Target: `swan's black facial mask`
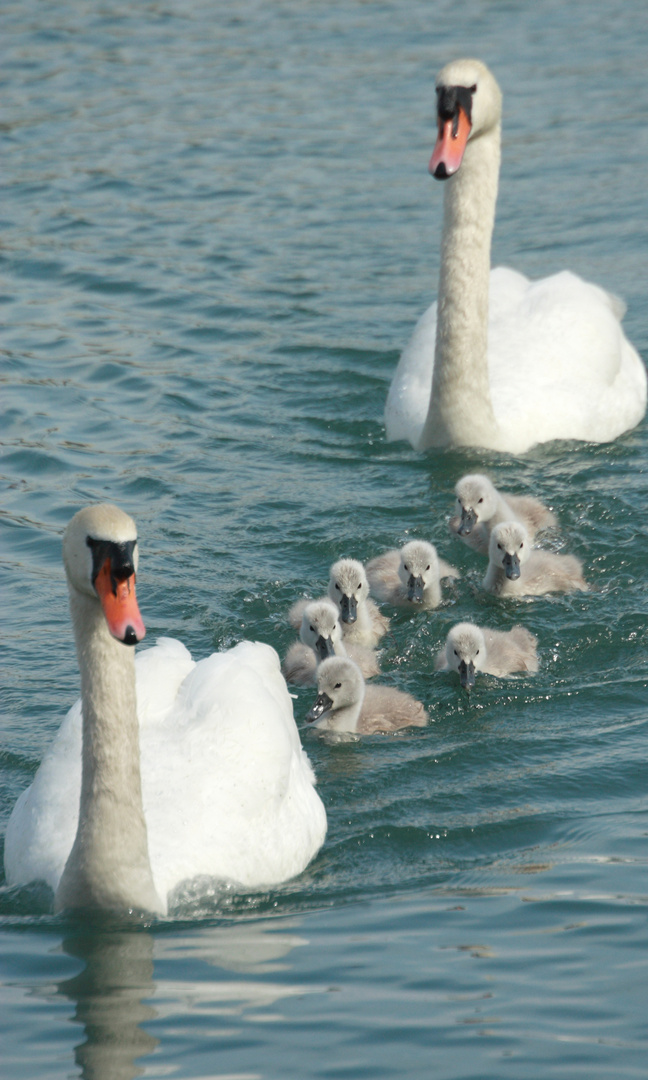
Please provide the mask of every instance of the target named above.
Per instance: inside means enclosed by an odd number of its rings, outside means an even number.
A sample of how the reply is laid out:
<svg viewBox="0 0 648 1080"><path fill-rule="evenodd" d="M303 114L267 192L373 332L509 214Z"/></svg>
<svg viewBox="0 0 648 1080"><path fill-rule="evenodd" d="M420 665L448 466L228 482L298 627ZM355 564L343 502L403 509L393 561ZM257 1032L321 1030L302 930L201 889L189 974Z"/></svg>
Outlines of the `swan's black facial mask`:
<svg viewBox="0 0 648 1080"><path fill-rule="evenodd" d="M459 121L459 108L463 110L469 122L472 123L471 113L472 109L473 95L477 88L475 85L469 88L461 86L440 86L436 88L437 96L437 110L438 116L444 123L452 119L453 125L452 134L456 138Z"/></svg>
<svg viewBox="0 0 648 1080"><path fill-rule="evenodd" d="M113 594L116 594L116 582L126 580L135 574L134 557L134 551L137 540L126 541L119 543L105 540L101 540L88 536L86 542L92 553L92 580L93 584L106 562L110 560L111 579L114 583L113 588Z"/></svg>

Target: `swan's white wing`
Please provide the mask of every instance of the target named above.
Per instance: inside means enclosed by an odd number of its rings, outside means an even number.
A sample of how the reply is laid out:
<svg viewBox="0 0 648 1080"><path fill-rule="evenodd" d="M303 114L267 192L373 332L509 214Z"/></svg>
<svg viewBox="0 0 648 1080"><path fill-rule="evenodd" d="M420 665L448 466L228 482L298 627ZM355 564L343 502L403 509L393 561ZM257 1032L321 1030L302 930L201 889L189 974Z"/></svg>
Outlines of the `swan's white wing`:
<svg viewBox="0 0 648 1080"><path fill-rule="evenodd" d="M385 408L386 433L388 441L408 440L414 448L418 447L427 415L430 399L434 360L437 314L437 304L435 300L423 314L416 325L411 338L402 353L390 387Z"/></svg>
<svg viewBox="0 0 648 1080"><path fill-rule="evenodd" d="M291 700L281 673L277 653L267 645L245 642L226 652L217 653L198 663L181 687L174 707L158 730L142 731L142 771L144 804L154 881L163 895L188 878L201 875L232 880L251 887L282 881L300 872L322 844L326 830L326 813L314 787L314 776L294 722Z"/></svg>
<svg viewBox="0 0 648 1080"><path fill-rule="evenodd" d="M529 283L523 291L511 290L511 271L500 267L491 273L491 298L489 328L489 376L494 410L509 448L525 449L534 444L561 437L606 442L635 426L644 414L646 402L646 377L644 365L624 335L618 318L619 302L597 286L567 271Z"/></svg>

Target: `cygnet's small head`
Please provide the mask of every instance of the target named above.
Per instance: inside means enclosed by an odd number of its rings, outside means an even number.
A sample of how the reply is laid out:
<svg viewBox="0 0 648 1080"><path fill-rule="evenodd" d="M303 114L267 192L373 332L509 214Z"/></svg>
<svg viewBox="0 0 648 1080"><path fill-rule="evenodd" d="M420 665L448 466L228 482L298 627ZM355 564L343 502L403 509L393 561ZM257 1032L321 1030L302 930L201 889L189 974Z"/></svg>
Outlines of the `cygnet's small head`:
<svg viewBox="0 0 648 1080"><path fill-rule="evenodd" d="M339 612L337 606L330 600L320 600L309 603L304 609L300 631L300 640L313 649L319 662L335 654L341 641L342 634L339 619Z"/></svg>
<svg viewBox="0 0 648 1080"><path fill-rule="evenodd" d="M414 603L423 603L425 588L432 582L439 579L439 568L437 552L434 546L426 541L415 540L409 542L401 549L398 573L401 581L407 592L408 600Z"/></svg>
<svg viewBox="0 0 648 1080"><path fill-rule="evenodd" d="M517 522L503 522L495 527L491 534L489 549L489 561L499 568L503 569L508 579L515 580L520 577L520 569L531 553L531 547L526 529L523 525Z"/></svg>
<svg viewBox="0 0 648 1080"><path fill-rule="evenodd" d="M490 480L486 476L479 474L469 474L460 479L455 486L457 505L460 516L460 523L457 531L459 536L466 536L471 533L475 525L483 521L489 521L495 513L497 508L497 492Z"/></svg>
<svg viewBox="0 0 648 1080"><path fill-rule="evenodd" d="M307 720L313 723L317 722L317 727L335 727L335 714L341 710L359 708L364 698L365 688L364 679L357 665L347 658L333 657L322 661L317 670L318 696L307 716Z"/></svg>
<svg viewBox="0 0 648 1080"><path fill-rule="evenodd" d="M446 660L449 668L458 672L461 686L469 690L474 685L476 672L482 670L486 657L486 646L483 633L480 628L471 623L459 623L452 628L447 636L445 650Z"/></svg>
<svg viewBox="0 0 648 1080"><path fill-rule="evenodd" d="M82 509L74 516L66 528L63 539L63 558L70 590L96 599L101 603L109 630L113 637L127 645L133 645L144 637L145 630L136 599L135 584L138 561L137 533L134 521L116 506L109 504L99 504Z"/></svg>
<svg viewBox="0 0 648 1080"><path fill-rule="evenodd" d="M442 69L436 79L438 135L428 170L436 179L446 179L456 173L460 166L469 140L473 140L497 126L501 119L502 99L499 87L491 72L482 62L472 59L464 59L451 62Z"/></svg>
<svg viewBox="0 0 648 1080"><path fill-rule="evenodd" d="M342 622L349 624L355 623L357 619L358 605L368 598L369 592L369 586L365 571L361 562L353 559L345 558L334 563L331 568L328 589L328 594L331 599L338 607Z"/></svg>

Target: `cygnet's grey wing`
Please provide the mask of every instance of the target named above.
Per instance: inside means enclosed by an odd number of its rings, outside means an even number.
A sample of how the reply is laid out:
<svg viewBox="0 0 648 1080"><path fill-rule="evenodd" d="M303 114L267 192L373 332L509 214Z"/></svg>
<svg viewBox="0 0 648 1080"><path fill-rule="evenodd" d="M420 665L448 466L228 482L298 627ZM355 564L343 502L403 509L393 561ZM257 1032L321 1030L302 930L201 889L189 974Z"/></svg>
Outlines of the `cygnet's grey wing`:
<svg viewBox="0 0 648 1080"><path fill-rule="evenodd" d="M442 559L438 558L439 568L439 573L440 579L449 578L453 578L457 579L461 577L459 570Z"/></svg>
<svg viewBox="0 0 648 1080"><path fill-rule="evenodd" d="M538 595L549 592L588 591L588 586L583 577L582 564L579 559L572 555L564 555L538 549L534 549L528 562L523 569L526 591Z"/></svg>
<svg viewBox="0 0 648 1080"><path fill-rule="evenodd" d="M358 731L364 734L394 731L407 726L424 726L427 722L427 714L422 704L411 696L393 687L373 685L366 687L362 710L358 723Z"/></svg>
<svg viewBox="0 0 648 1080"><path fill-rule="evenodd" d="M317 663L315 653L311 648L298 640L291 645L282 664L282 672L287 682L303 686L315 686L317 681L316 675Z"/></svg>
<svg viewBox="0 0 648 1080"><path fill-rule="evenodd" d="M487 653L487 660L483 670L487 673L495 675L505 675L523 671L536 672L538 668L537 653L537 639L525 628L518 624L509 633L483 629Z"/></svg>
<svg viewBox="0 0 648 1080"><path fill-rule="evenodd" d="M390 550L366 563L365 568L371 591L378 599L384 602L393 602L397 598L402 598L403 590L402 584L398 574L398 569L400 562L400 553L396 550Z"/></svg>
<svg viewBox="0 0 648 1080"><path fill-rule="evenodd" d="M537 531L557 525L557 520L552 511L539 500L530 496L517 496L506 494L505 498L517 516L526 527L532 540Z"/></svg>
<svg viewBox="0 0 648 1080"><path fill-rule="evenodd" d="M370 598L366 601L371 618L372 628L378 637L382 637L387 631L390 625L390 619L382 613L373 600Z"/></svg>
<svg viewBox="0 0 648 1080"><path fill-rule="evenodd" d="M350 644L346 647L349 658L355 662L360 669L362 674L365 679L373 677L381 672L376 652L368 647L358 645Z"/></svg>

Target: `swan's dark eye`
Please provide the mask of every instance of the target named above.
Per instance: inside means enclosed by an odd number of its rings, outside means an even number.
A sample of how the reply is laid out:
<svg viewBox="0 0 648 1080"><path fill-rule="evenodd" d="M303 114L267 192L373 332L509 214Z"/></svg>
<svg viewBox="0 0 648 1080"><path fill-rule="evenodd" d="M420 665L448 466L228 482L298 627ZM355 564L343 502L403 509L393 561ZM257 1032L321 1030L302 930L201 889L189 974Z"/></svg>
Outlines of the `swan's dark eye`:
<svg viewBox="0 0 648 1080"><path fill-rule="evenodd" d="M470 93L474 94L477 90L477 84L474 84L473 86L469 88Z"/></svg>

